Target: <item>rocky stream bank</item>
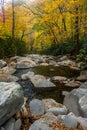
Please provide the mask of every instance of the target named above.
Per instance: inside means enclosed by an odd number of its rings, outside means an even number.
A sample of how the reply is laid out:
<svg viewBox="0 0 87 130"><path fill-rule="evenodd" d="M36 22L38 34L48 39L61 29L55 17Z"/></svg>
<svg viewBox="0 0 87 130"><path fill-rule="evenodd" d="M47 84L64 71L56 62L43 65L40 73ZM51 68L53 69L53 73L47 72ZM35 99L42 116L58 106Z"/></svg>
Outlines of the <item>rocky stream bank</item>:
<svg viewBox="0 0 87 130"><path fill-rule="evenodd" d="M87 75L87 65L86 63L84 67L80 66L83 64L75 61L74 58L69 56L70 55L62 56L56 56L58 57L53 56L39 55L31 54L33 55L27 55L23 57L18 56L12 57L8 60L0 60L0 130L87 130Z"/></svg>

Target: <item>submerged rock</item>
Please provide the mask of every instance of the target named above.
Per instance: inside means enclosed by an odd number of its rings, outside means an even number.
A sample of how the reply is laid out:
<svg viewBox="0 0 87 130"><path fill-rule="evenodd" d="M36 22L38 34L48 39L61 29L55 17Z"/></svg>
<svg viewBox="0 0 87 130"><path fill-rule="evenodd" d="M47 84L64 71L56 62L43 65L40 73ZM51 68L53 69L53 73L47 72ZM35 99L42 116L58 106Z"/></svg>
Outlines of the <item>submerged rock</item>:
<svg viewBox="0 0 87 130"><path fill-rule="evenodd" d="M18 83L13 82L9 83L4 82L0 82L0 125L2 125L4 123L10 118L20 109L22 105L24 100L23 91L21 87Z"/></svg>

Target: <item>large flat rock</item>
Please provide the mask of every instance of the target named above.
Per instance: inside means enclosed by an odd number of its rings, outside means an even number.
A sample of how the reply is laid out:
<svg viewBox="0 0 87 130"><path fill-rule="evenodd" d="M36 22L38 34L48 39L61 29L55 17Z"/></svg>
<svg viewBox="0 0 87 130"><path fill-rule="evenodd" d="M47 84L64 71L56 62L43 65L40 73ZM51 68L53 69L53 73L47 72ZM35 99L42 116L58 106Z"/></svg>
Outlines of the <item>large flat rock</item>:
<svg viewBox="0 0 87 130"><path fill-rule="evenodd" d="M21 87L18 83L13 82L9 83L4 82L0 82L0 125L1 125L15 114L21 107L23 103L24 99L23 91Z"/></svg>
<svg viewBox="0 0 87 130"><path fill-rule="evenodd" d="M31 82L32 82L35 88L51 88L52 86L52 88L57 86L49 80L47 80L45 76L39 75L35 75L35 76L31 78Z"/></svg>

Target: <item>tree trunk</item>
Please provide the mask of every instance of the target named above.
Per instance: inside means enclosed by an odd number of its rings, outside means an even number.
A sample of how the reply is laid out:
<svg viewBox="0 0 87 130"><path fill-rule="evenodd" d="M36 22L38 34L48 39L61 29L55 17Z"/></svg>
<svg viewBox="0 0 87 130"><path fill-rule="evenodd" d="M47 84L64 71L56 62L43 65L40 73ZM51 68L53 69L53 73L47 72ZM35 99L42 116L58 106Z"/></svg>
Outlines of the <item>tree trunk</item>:
<svg viewBox="0 0 87 130"><path fill-rule="evenodd" d="M12 37L14 40L14 36L15 26L15 18L14 5L14 0L12 0Z"/></svg>
<svg viewBox="0 0 87 130"><path fill-rule="evenodd" d="M77 6L75 9L76 18L75 16L75 39L77 46L77 54L80 48L79 33L79 16L78 12L79 10Z"/></svg>
<svg viewBox="0 0 87 130"><path fill-rule="evenodd" d="M21 42L23 38L25 33L25 29L24 31L23 29L21 37Z"/></svg>
<svg viewBox="0 0 87 130"><path fill-rule="evenodd" d="M4 0L1 0L1 2L2 14L3 15L2 18L3 25L5 25L5 11L4 4Z"/></svg>

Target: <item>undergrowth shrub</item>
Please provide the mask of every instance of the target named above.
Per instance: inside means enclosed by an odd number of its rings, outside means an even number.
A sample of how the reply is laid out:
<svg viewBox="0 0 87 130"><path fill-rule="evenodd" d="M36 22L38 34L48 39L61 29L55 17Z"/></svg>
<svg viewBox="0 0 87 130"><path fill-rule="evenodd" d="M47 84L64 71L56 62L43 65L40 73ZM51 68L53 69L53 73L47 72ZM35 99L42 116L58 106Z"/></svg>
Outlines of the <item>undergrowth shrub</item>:
<svg viewBox="0 0 87 130"><path fill-rule="evenodd" d="M20 39L17 38L13 39L11 37L7 37L9 38L3 39L0 38L0 58L9 57L17 55L23 55L27 53L28 53L28 48L27 50L26 43L25 42L20 40Z"/></svg>

